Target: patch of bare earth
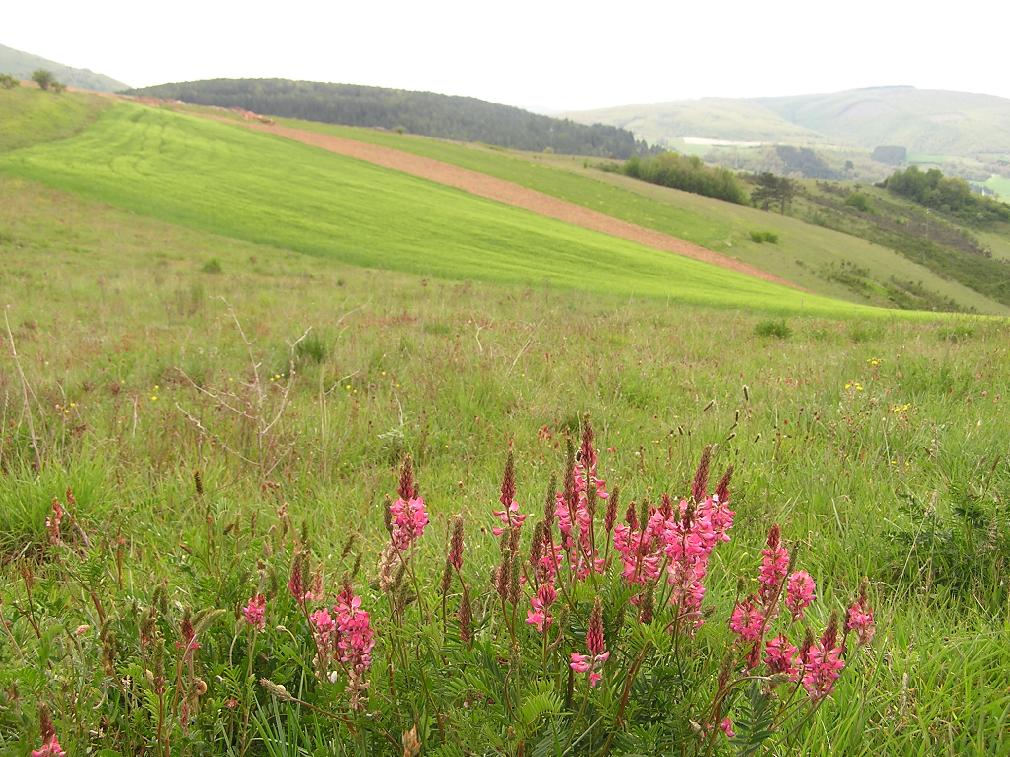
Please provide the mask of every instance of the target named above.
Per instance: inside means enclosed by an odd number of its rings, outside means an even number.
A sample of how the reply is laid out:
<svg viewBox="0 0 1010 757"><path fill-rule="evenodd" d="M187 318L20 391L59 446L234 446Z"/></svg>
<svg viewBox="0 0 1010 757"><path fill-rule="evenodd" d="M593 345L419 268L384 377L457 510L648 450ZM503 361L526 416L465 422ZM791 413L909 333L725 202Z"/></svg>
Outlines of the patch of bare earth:
<svg viewBox="0 0 1010 757"><path fill-rule="evenodd" d="M242 125L252 130L274 134L459 189L475 195L523 209L588 229L641 244L656 249L681 255L778 284L799 288L793 283L755 267L688 241L619 219L564 200L547 195L511 182L433 159L379 145L287 127L248 118Z"/></svg>

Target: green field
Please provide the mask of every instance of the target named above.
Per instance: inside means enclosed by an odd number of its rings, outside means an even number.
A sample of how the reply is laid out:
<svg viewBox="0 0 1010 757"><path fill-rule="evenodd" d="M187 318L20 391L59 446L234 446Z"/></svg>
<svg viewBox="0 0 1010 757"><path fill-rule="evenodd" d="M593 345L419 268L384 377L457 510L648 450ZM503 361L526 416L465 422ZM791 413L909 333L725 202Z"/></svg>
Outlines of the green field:
<svg viewBox="0 0 1010 757"><path fill-rule="evenodd" d="M1005 201L1010 201L1010 178L1001 176L994 175L984 182L985 186L993 190Z"/></svg>
<svg viewBox="0 0 1010 757"><path fill-rule="evenodd" d="M633 296L669 297L693 302L811 313L856 312L856 306L794 291L663 252L659 252L480 199L455 190L296 143L189 116L132 105L120 105L106 111L94 126L75 138L0 156L0 172L35 179L147 215L263 244L277 245L353 264L463 279L473 278L527 285L550 285Z"/></svg>
<svg viewBox="0 0 1010 757"><path fill-rule="evenodd" d="M1006 313L1006 307L956 282L949 281L889 249L864 240L781 215L666 188L586 167L582 159L511 152L490 147L395 134L388 132L282 119L285 125L392 147L492 175L607 214L705 246L787 279L817 293L842 299L868 302L824 274L830 267L848 263L865 269L879 282L894 278L921 282L925 287L965 306L989 313ZM775 230L781 239L776 245L754 243L749 235L755 230ZM875 297L868 304L888 304L884 297Z"/></svg>
<svg viewBox="0 0 1010 757"><path fill-rule="evenodd" d="M0 153L0 754L27 754L38 748L42 703L68 755L380 755L405 753L413 731L425 755L989 755L1010 751L1009 519L1010 323L1005 318L895 313L796 292L590 232L297 143L165 110L117 105L25 149ZM647 598L611 572L560 584L551 634L540 636L529 622L533 568L511 569L518 600L505 598L494 570L526 564L545 497L564 487L566 445L590 417L602 476L625 508L689 495L702 449L713 447L712 478L733 464L731 537L707 563L704 625L680 634L660 579L653 621L641 619ZM848 634L847 666L831 696L810 705L800 685L751 674L748 650L728 628L735 604L752 591L772 523L818 589L804 619L768 618L798 645L848 608L865 576L878 632L859 652ZM602 210L664 217L745 230L755 217L783 235L805 233L801 222L620 180L611 183L495 151L410 139L415 148L578 198L595 187ZM364 707L352 708L345 663L320 661L309 613L331 605L347 580L376 631ZM380 553L391 538L383 519L409 453L432 521L391 584L381 582ZM529 517L514 556L492 533L507 450L514 454L517 504ZM573 673L568 655L588 649L588 616L599 598L608 653L598 688ZM734 682L733 741L723 739L710 709L726 678ZM457 574L443 570L454 515L464 515L465 558ZM300 607L292 595L293 574L307 559L306 584L318 574L321 594ZM265 622L259 631L241 611L257 592L265 595ZM761 701L791 702L771 720L761 720ZM811 226L809 240L853 239ZM463 638L463 604L472 609L470 641ZM599 541L603 541L604 502L595 500ZM68 510L54 528L54 498ZM408 138L369 134L399 147Z"/></svg>

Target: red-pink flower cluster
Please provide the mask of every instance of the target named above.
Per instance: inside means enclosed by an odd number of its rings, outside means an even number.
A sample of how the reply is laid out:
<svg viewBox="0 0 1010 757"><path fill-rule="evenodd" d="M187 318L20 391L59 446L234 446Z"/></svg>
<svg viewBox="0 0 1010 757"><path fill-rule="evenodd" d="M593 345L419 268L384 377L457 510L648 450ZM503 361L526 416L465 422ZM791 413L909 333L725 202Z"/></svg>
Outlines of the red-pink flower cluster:
<svg viewBox="0 0 1010 757"><path fill-rule="evenodd" d="M847 612L845 627L845 631L856 633L859 643L865 646L870 644L875 633L875 628L873 612L869 606L866 591L866 584L864 583L861 588L858 599L850 607Z"/></svg>
<svg viewBox="0 0 1010 757"><path fill-rule="evenodd" d="M399 496L389 507L392 527L391 534L392 543L398 551L403 552L412 546L422 535L429 521L424 502L420 496L413 496L408 501Z"/></svg>
<svg viewBox="0 0 1010 757"><path fill-rule="evenodd" d="M52 733L49 737L44 740L40 748L32 751L32 757L65 757L66 753L62 748L56 734Z"/></svg>
<svg viewBox="0 0 1010 757"><path fill-rule="evenodd" d="M753 597L749 597L738 603L733 610L729 624L730 629L739 636L743 642L757 642L761 639L766 621L766 616Z"/></svg>
<svg viewBox="0 0 1010 757"><path fill-rule="evenodd" d="M309 620L317 650L317 660L321 676L325 673L331 661L337 663L347 676L348 681L347 688L352 709L360 709L362 705L361 695L367 688L366 675L372 663L372 651L374 647L374 632L371 626L369 613L361 609L361 600L346 583L337 598L330 615L330 609L322 608L310 614ZM335 670L329 674L329 679L335 683L339 674Z"/></svg>
<svg viewBox="0 0 1010 757"><path fill-rule="evenodd" d="M247 604L242 611L244 617L247 622L258 631L263 631L265 627L265 611L266 601L265 596L261 593L257 593L250 598Z"/></svg>
<svg viewBox="0 0 1010 757"><path fill-rule="evenodd" d="M588 673L590 687L594 688L602 678L600 671L610 654L605 648L605 644L602 617L602 609L599 599L597 599L591 612L586 637L586 644L589 654L570 653L570 668L579 673Z"/></svg>
<svg viewBox="0 0 1010 757"><path fill-rule="evenodd" d="M803 618L805 609L814 601L816 594L816 587L813 578L805 571L796 571L789 576L786 586L786 596L785 603L795 621Z"/></svg>
<svg viewBox="0 0 1010 757"><path fill-rule="evenodd" d="M542 583L531 600L532 610L528 611L527 623L534 626L539 633L543 634L550 628L553 618L549 610L556 599L557 593L553 585L549 583Z"/></svg>
<svg viewBox="0 0 1010 757"><path fill-rule="evenodd" d="M823 636L817 641L801 652L802 666L802 683L812 700L817 701L829 695L846 663L842 657L844 650L843 646L837 643L837 619L833 616Z"/></svg>
<svg viewBox="0 0 1010 757"><path fill-rule="evenodd" d="M762 562L759 571L759 596L764 605L769 606L775 603L782 588L782 583L788 572L790 561L789 553L781 543L780 528L774 524L768 533L767 548L762 551Z"/></svg>

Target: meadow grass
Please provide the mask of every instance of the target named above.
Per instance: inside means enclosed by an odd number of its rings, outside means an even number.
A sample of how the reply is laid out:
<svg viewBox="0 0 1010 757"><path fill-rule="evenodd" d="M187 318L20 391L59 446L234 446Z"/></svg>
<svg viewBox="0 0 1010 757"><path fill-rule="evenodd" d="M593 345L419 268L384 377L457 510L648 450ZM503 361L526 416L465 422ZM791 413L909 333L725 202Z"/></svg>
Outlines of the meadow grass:
<svg viewBox="0 0 1010 757"><path fill-rule="evenodd" d="M766 314L693 307L661 299L434 278L369 269L166 223L20 179L0 178L0 251L6 266L0 290L27 380L42 469L36 474L21 389L6 343L0 381L2 613L15 643L1 645L0 751L32 748L35 701L49 701L69 752L153 748L150 731L99 721L116 698L116 677L143 675L134 668L101 674L102 644L87 581L100 583L108 612L123 620L148 604L162 579L173 602L229 610L215 625L224 631L257 584L257 560L274 573L279 501L312 534L314 558L334 572L347 534L358 533L363 575L371 577L382 538L384 497L395 489L397 464L406 451L414 457L433 521L418 558L437 577L448 518L463 511L468 522L468 569L481 592L497 549L489 527L505 450L513 445L522 509L536 511L549 474L559 469L565 435L576 433L582 412L594 418L604 476L621 486L624 502L685 491L703 445L716 444L715 466L736 465L734 539L713 558L708 603L716 612L695 640L699 654L723 641L739 575L752 573L768 526L776 521L818 584L822 607L810 621L823 626L828 608L843 608L863 575L869 576L879 629L874 647L782 752L798 754L986 754L1006 751L1010 626L1005 615L984 613L972 596L951 593L934 580L900 580L907 553L891 535L916 529L924 509L947 512L966 486L1006 503L1010 472L1003 457L1010 391L1010 330L1003 320L789 318L785 339L758 335ZM295 748L350 753L299 705L264 701L255 715L260 753L293 753ZM49 545L45 524L50 505L70 485L77 495L73 513L98 546L121 554L122 574L90 553L79 567ZM210 689L199 722L209 741L228 712L230 631L207 640L199 662ZM28 620L23 570L32 569L38 640ZM311 326L314 344L296 352L292 375L288 347ZM380 594L363 587L363 600L383 629ZM213 398L246 399L253 419ZM279 422L264 434L259 420L284 406ZM417 713L403 712L394 727L406 731ZM179 745L195 754L210 741ZM250 393L259 374L264 394ZM220 273L201 271L214 258ZM79 623L92 627L70 640Z"/></svg>

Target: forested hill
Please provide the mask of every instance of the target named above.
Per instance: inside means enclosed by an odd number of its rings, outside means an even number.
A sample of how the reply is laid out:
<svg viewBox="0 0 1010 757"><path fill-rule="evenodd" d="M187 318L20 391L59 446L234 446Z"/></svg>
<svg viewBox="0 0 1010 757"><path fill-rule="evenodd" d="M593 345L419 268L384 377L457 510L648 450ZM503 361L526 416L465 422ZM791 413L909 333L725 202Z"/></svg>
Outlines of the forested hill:
<svg viewBox="0 0 1010 757"><path fill-rule="evenodd" d="M487 143L516 149L623 158L648 152L649 147L626 130L601 124L587 125L537 114L512 106L491 103L472 98L367 86L273 79L216 79L193 82L166 84L128 91L128 94L178 100L190 103L242 108L268 115L299 118L337 124L401 130L413 134Z"/></svg>

